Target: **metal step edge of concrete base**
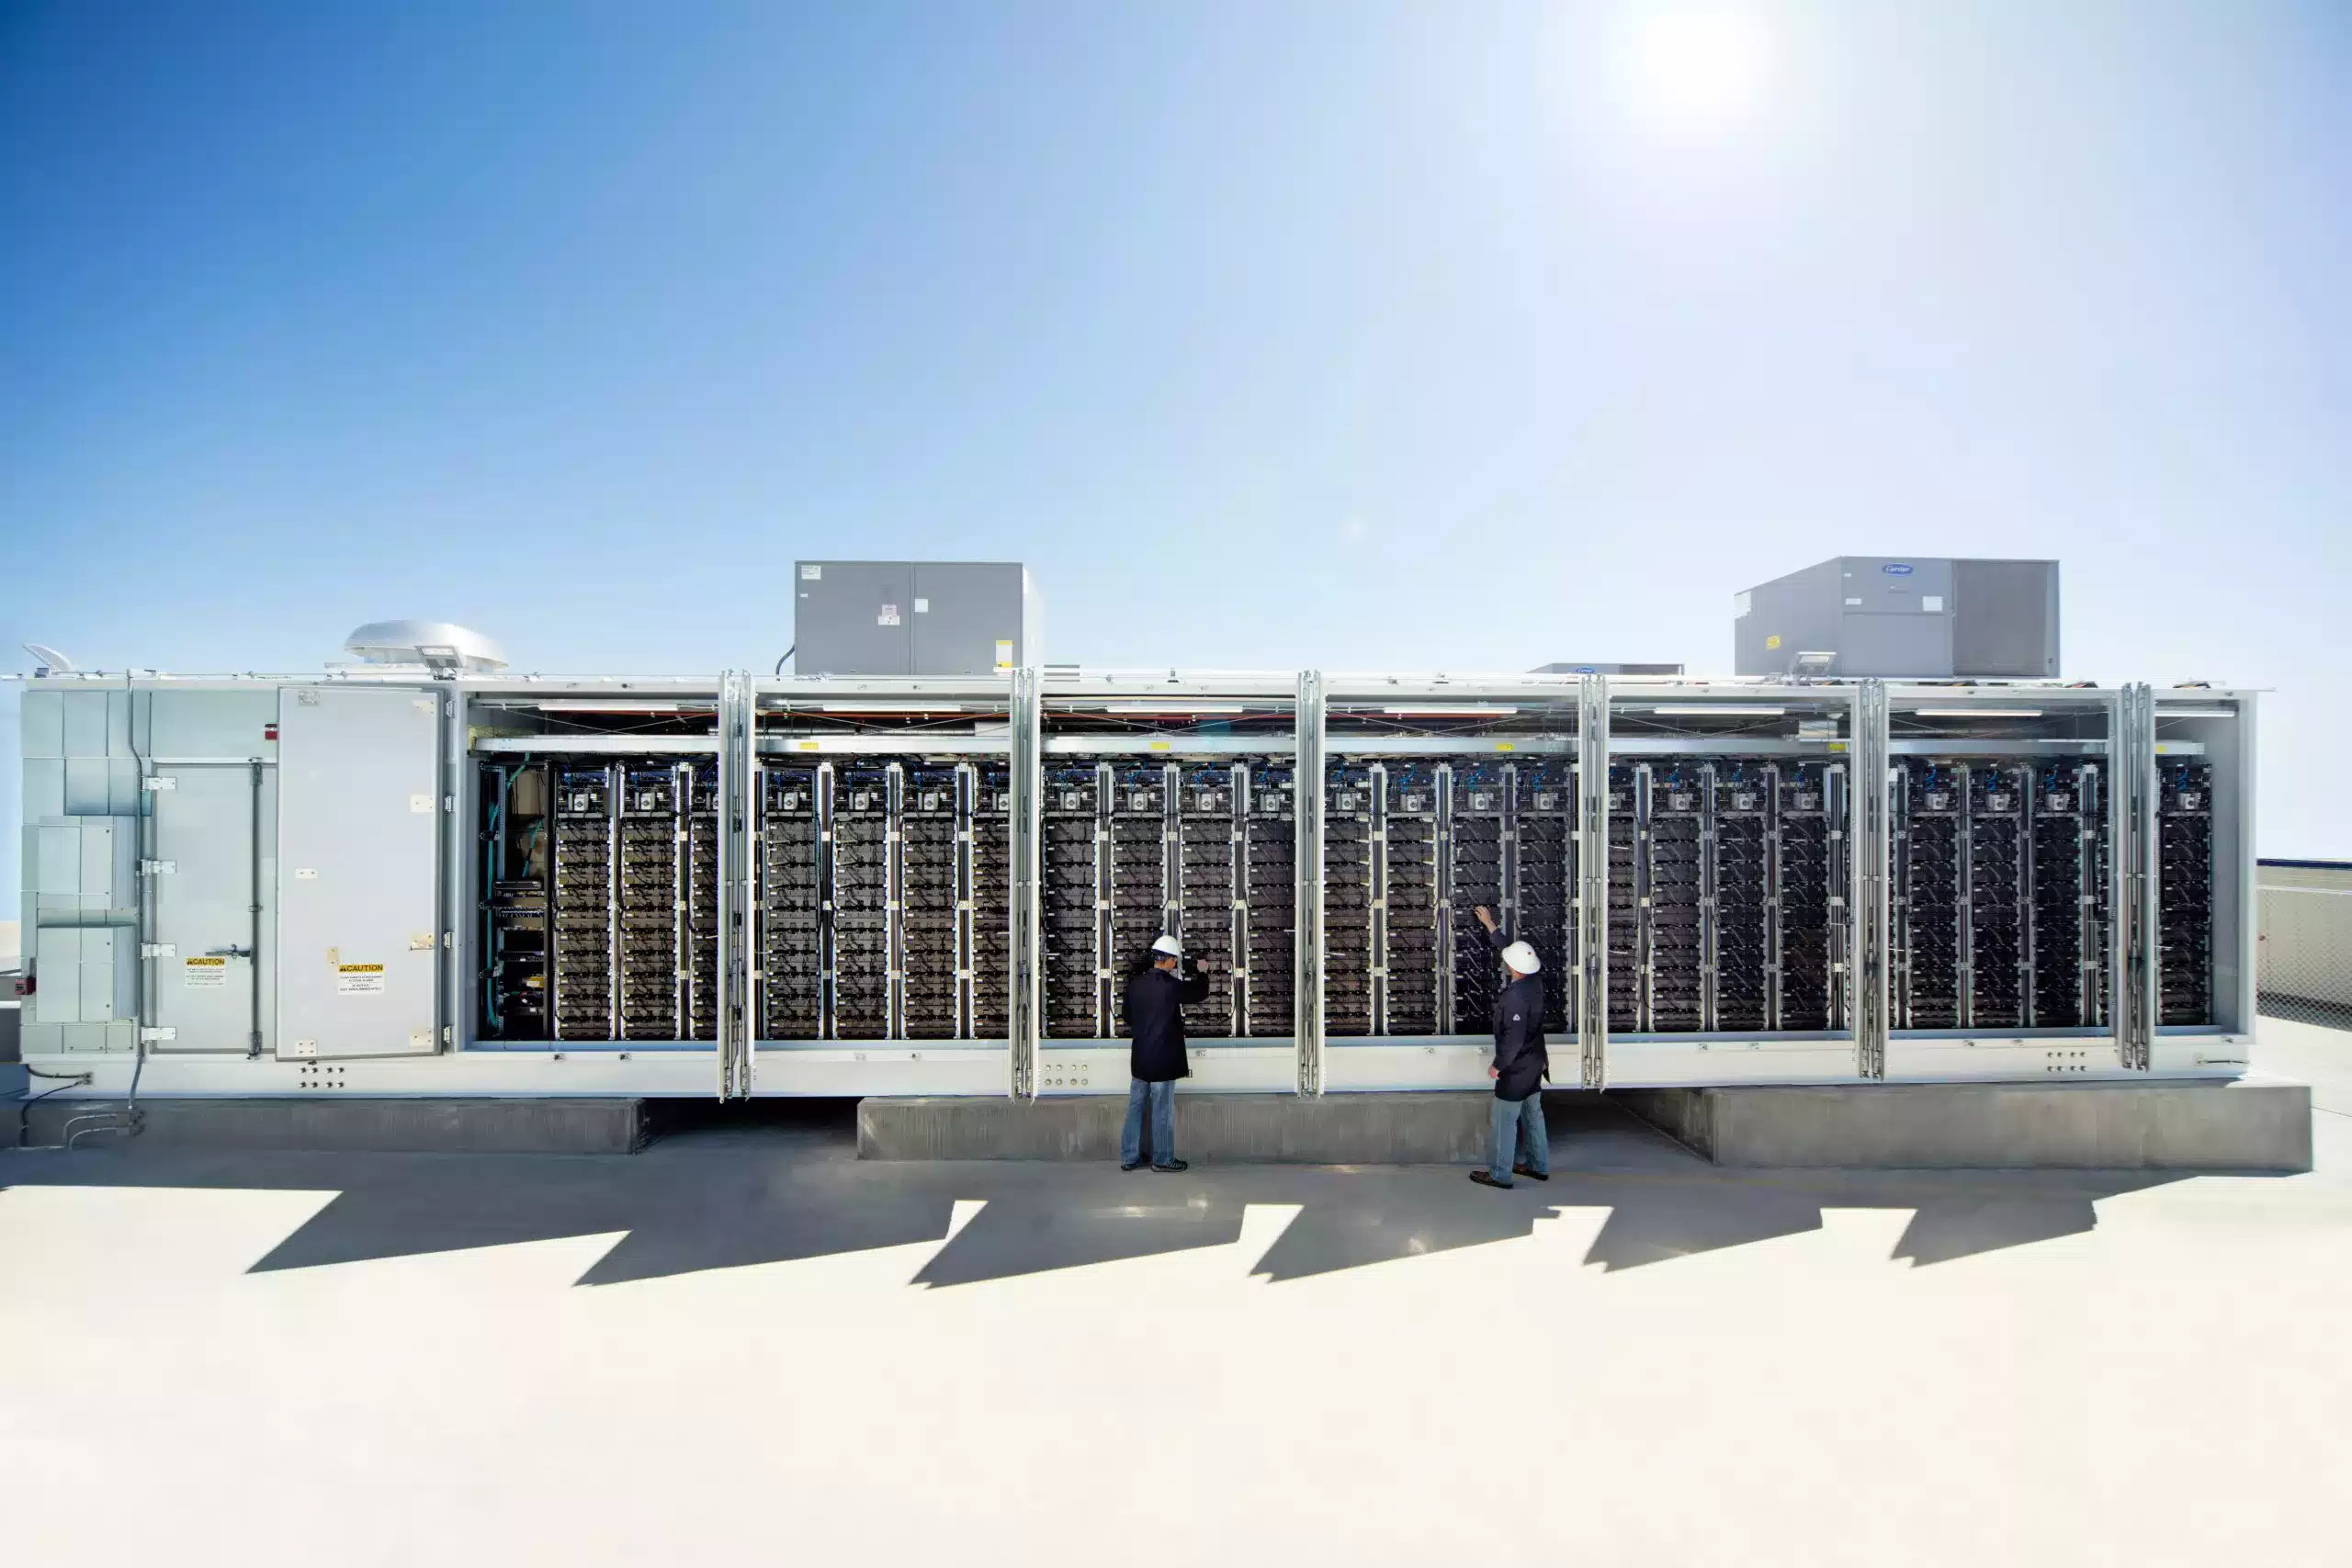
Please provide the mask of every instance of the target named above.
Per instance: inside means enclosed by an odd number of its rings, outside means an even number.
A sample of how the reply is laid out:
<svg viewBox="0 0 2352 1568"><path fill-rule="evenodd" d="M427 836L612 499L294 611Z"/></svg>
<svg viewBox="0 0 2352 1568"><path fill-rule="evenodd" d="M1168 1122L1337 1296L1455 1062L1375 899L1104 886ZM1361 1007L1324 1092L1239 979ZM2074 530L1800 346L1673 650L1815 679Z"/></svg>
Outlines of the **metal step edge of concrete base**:
<svg viewBox="0 0 2352 1568"><path fill-rule="evenodd" d="M141 1100L136 1137L108 1128L123 1109L121 1100L58 1098L24 1107L23 1145L53 1148L75 1134L76 1149L114 1147L339 1152L631 1154L642 1147L647 1138L645 1103L637 1099L337 1097L164 1098ZM0 1148L17 1145L13 1135Z"/></svg>
<svg viewBox="0 0 2352 1568"><path fill-rule="evenodd" d="M2228 1084L1881 1085L1611 1090L1608 1099L1718 1166L1761 1168L2042 1168L2302 1172L2312 1168L2309 1087L2268 1078ZM1181 1094L1176 1099L1178 1152L1187 1160L1351 1165L1451 1164L1484 1159L1491 1096L1472 1091L1324 1096ZM1118 1156L1125 1095L1054 1097L1029 1103L996 1098L867 1098L858 1107L858 1156L876 1160L1111 1160Z"/></svg>
<svg viewBox="0 0 2352 1568"><path fill-rule="evenodd" d="M2305 1172L2312 1162L2310 1090L2306 1084L2249 1077L2231 1082L2025 1084L1906 1084L1630 1089L1610 1091L1628 1110L1718 1166L1759 1168L2046 1168Z"/></svg>
<svg viewBox="0 0 2352 1568"><path fill-rule="evenodd" d="M1402 1165L1484 1161L1488 1134L1491 1095L1407 1092L1307 1098L1283 1094L1179 1094L1175 1100L1177 1153L1186 1160L1338 1165ZM1031 1102L992 1098L869 1098L859 1103L858 1157L877 1160L1112 1160L1118 1157L1126 1096L1054 1096Z"/></svg>

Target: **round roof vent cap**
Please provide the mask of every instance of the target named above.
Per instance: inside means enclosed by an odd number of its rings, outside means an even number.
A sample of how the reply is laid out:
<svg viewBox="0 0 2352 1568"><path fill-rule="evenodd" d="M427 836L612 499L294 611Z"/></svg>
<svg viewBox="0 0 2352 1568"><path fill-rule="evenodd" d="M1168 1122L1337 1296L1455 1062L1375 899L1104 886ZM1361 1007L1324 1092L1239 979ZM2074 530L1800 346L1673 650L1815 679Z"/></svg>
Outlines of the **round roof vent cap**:
<svg viewBox="0 0 2352 1568"><path fill-rule="evenodd" d="M361 625L345 639L345 649L364 661L379 664L421 664L438 671L492 672L504 670L509 662L501 646L485 635L451 623L402 619Z"/></svg>

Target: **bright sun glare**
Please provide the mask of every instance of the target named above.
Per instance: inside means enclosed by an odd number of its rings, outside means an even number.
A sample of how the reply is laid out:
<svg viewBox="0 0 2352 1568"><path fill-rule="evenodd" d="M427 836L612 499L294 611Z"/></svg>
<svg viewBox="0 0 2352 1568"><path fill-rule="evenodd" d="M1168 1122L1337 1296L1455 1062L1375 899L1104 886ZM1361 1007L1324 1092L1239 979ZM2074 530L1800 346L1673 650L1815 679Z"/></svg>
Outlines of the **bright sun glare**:
<svg viewBox="0 0 2352 1568"><path fill-rule="evenodd" d="M1754 107L1770 69L1770 50L1758 18L1749 8L1733 3L1662 8L1634 22L1627 59L1636 100L1662 118L1681 123L1736 120Z"/></svg>

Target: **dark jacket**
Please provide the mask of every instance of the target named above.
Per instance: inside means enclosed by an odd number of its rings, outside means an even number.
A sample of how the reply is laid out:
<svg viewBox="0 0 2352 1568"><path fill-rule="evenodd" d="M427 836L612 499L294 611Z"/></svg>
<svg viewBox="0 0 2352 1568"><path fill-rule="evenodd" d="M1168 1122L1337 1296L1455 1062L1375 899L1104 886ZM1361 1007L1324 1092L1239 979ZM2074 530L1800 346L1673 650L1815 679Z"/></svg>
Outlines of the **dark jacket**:
<svg viewBox="0 0 2352 1568"><path fill-rule="evenodd" d="M1189 1076L1185 1032L1180 1006L1204 1000L1209 984L1204 975L1190 976L1149 966L1130 976L1125 994L1125 1021L1131 1038L1131 1075L1145 1082L1169 1082Z"/></svg>
<svg viewBox="0 0 2352 1568"><path fill-rule="evenodd" d="M1496 1047L1492 1065L1496 1070L1495 1095L1505 1101L1520 1101L1537 1092L1548 1072L1548 1059L1543 1025L1546 1004L1545 987L1540 976L1523 976L1510 982L1498 997L1493 1015ZM1498 954L1512 940L1507 931L1487 933L1488 946Z"/></svg>

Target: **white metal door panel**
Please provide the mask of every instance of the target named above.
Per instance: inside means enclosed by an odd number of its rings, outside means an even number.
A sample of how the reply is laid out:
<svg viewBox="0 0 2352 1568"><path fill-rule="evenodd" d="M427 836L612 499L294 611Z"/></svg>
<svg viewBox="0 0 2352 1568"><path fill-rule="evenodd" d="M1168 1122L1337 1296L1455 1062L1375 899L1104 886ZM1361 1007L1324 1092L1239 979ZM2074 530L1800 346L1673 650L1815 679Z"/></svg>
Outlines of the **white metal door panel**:
<svg viewBox="0 0 2352 1568"><path fill-rule="evenodd" d="M168 768L151 795L154 857L175 868L153 878L152 939L163 949L149 960L153 1021L172 1032L153 1047L159 1051L239 1052L254 1051L267 1032L268 998L254 984L262 946L253 906L269 904L267 844L255 855L256 771L248 765Z"/></svg>
<svg viewBox="0 0 2352 1568"><path fill-rule="evenodd" d="M277 1055L282 1058L379 1056L434 1053L438 1043L438 855L444 817L439 782L439 695L429 690L391 687L289 687L283 694L280 721L278 827Z"/></svg>

